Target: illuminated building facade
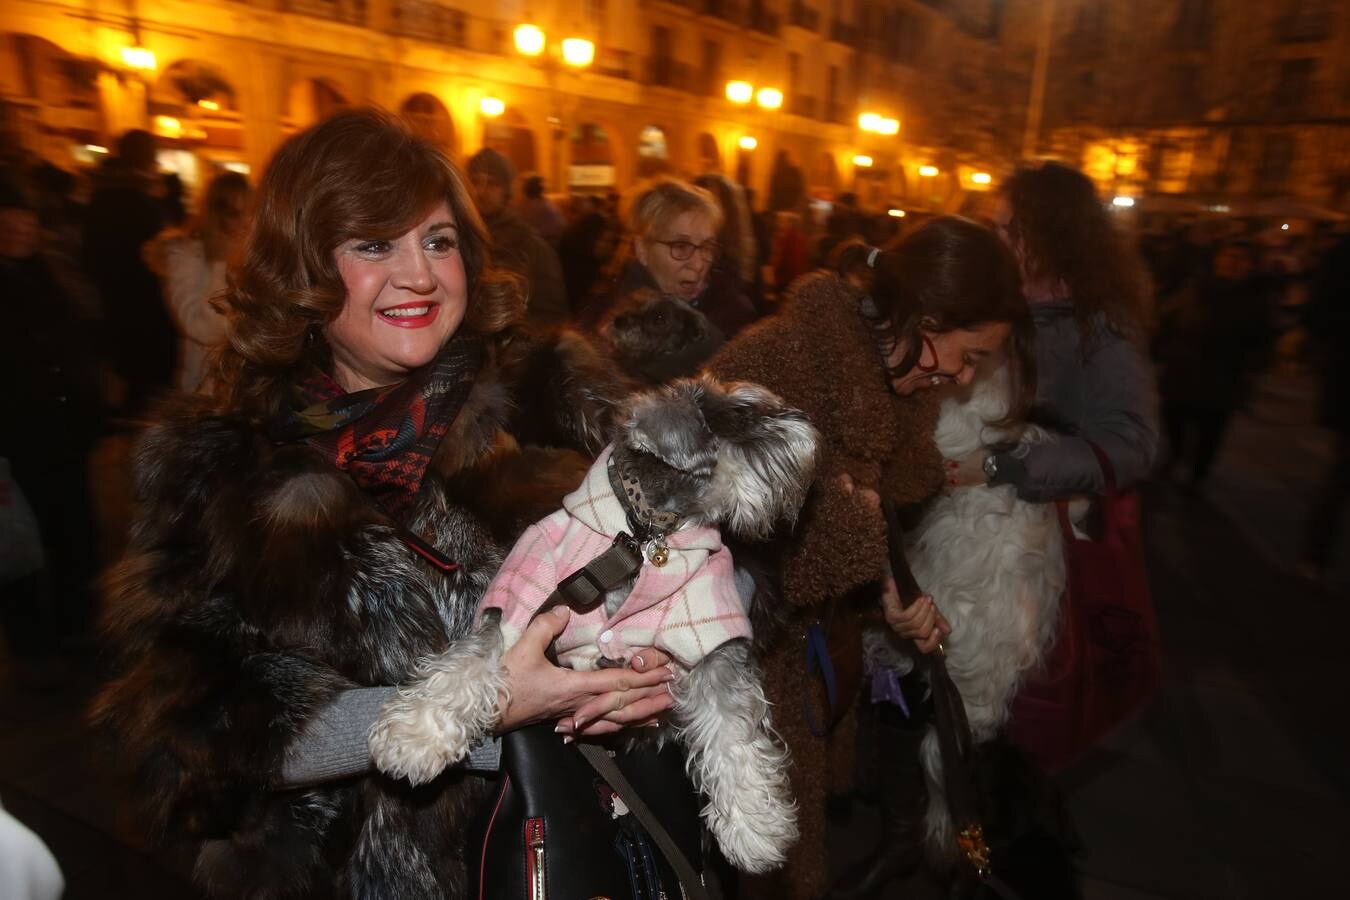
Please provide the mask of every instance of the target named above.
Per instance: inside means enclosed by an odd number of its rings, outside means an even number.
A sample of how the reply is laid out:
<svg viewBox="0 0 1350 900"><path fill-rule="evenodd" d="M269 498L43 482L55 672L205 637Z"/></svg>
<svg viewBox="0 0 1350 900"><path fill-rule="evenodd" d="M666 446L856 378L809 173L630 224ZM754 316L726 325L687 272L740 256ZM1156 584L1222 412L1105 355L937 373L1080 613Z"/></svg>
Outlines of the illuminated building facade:
<svg viewBox="0 0 1350 900"><path fill-rule="evenodd" d="M552 189L625 189L650 174L721 172L766 192L772 160L783 150L802 169L812 194L824 197L855 189L871 207L894 202L953 209L968 192L987 190L1012 163L1025 110L1027 52L1004 47L1004 0L629 0L558 0L554 2L430 0L10 0L0 10L0 93L6 105L5 125L29 149L69 168L74 155L90 163L128 127L149 127L163 138L165 162L196 184L213 165L258 172L284 137L343 106L371 102L400 112L459 160L487 144L505 152L521 170L544 173ZM731 80L750 85L749 100L727 96ZM873 160L869 167L854 166L855 156Z"/></svg>

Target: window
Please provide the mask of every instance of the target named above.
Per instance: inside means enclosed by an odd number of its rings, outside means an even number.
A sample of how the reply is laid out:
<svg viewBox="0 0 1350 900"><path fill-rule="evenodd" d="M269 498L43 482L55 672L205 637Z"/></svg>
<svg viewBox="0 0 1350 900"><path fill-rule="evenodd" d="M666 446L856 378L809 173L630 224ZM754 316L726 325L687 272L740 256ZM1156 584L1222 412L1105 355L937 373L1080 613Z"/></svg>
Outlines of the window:
<svg viewBox="0 0 1350 900"><path fill-rule="evenodd" d="M1209 48L1212 29L1212 0L1181 0L1172 29L1171 42L1173 49L1184 50L1201 50Z"/></svg>
<svg viewBox="0 0 1350 900"><path fill-rule="evenodd" d="M1266 136L1263 146L1258 174L1258 189L1275 190L1282 188L1289 179L1296 151L1295 139L1292 134L1271 134Z"/></svg>
<svg viewBox="0 0 1350 900"><path fill-rule="evenodd" d="M1306 59L1284 60L1280 65L1273 98L1273 111L1277 113L1296 114L1303 112L1307 105L1316 66L1316 60Z"/></svg>
<svg viewBox="0 0 1350 900"><path fill-rule="evenodd" d="M706 96L719 96L722 89L721 66L721 46L719 42L704 39L702 46L702 70L700 74L702 93Z"/></svg>

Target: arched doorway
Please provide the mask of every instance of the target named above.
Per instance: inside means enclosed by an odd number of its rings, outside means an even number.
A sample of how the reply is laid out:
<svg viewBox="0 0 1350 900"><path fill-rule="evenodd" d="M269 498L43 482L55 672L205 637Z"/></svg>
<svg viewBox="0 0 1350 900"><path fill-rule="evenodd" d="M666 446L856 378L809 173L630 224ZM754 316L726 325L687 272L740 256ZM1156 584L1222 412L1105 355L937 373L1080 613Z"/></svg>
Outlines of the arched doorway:
<svg viewBox="0 0 1350 900"><path fill-rule="evenodd" d="M671 167L667 137L663 129L655 125L648 125L643 127L639 133L638 146L638 160L637 173L639 178L651 177L668 172Z"/></svg>
<svg viewBox="0 0 1350 900"><path fill-rule="evenodd" d="M448 154L454 151L454 130L453 121L447 109L441 101L430 93L415 93L405 100L399 111L413 132Z"/></svg>
<svg viewBox="0 0 1350 900"><path fill-rule="evenodd" d="M511 161L518 173L532 172L538 169L534 137L523 116L515 109L507 109L503 115L488 122L485 128L484 145L501 153Z"/></svg>
<svg viewBox="0 0 1350 900"><path fill-rule="evenodd" d="M323 120L349 105L349 101L338 87L328 79L310 78L295 82L288 91L286 123L293 129L298 130Z"/></svg>
<svg viewBox="0 0 1350 900"><path fill-rule="evenodd" d="M838 170L833 153L825 152L817 157L809 175L809 192L812 197L827 200L832 200L839 190L839 179Z"/></svg>
<svg viewBox="0 0 1350 900"><path fill-rule="evenodd" d="M592 122L585 122L573 127L570 137L570 155L571 163L568 174L568 189L575 193L602 192L617 186L617 172L611 135L602 125Z"/></svg>
<svg viewBox="0 0 1350 900"><path fill-rule="evenodd" d="M222 72L213 66L194 60L179 60L166 67L151 88L148 104L153 129L159 139L161 166L176 173L193 194L199 194L215 168L227 166L237 167L243 164L243 131L236 90Z"/></svg>
<svg viewBox="0 0 1350 900"><path fill-rule="evenodd" d="M69 166L73 157L88 162L93 162L98 152L88 147L103 148L110 139L102 113L97 83L100 66L96 61L75 56L48 40L29 34L0 34L0 94L7 102L5 129L27 150L60 166Z"/></svg>
<svg viewBox="0 0 1350 900"><path fill-rule="evenodd" d="M722 174L721 154L716 140L710 133L704 132L698 135L697 142L697 151L700 172Z"/></svg>

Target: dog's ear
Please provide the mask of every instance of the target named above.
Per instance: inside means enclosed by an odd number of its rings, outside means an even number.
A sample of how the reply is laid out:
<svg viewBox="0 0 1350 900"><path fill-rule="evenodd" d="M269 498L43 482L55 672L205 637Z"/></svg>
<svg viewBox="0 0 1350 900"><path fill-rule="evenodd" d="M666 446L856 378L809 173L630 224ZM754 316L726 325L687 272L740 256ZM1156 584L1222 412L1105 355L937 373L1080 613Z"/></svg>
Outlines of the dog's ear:
<svg viewBox="0 0 1350 900"><path fill-rule="evenodd" d="M722 384L705 377L701 396L703 415L719 444L717 469L709 503L708 517L721 520L732 534L751 539L766 538L780 521L794 522L812 481L820 437L804 413L790 406L765 388L749 383Z"/></svg>
<svg viewBox="0 0 1350 900"><path fill-rule="evenodd" d="M685 379L657 390L637 395L628 401L617 441L625 447L652 455L671 467L685 474L706 477L710 476L718 460L718 441L709 428L702 411L704 387L701 381Z"/></svg>

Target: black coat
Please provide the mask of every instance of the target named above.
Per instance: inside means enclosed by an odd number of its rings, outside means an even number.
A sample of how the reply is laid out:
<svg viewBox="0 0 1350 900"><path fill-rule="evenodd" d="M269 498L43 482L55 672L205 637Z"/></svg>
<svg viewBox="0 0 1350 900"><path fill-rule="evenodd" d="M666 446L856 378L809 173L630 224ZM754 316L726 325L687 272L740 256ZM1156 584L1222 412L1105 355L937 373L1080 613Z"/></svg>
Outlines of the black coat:
<svg viewBox="0 0 1350 900"><path fill-rule="evenodd" d="M469 633L478 602L509 544L524 526L551 512L580 480L599 445L620 386L608 366L573 334L554 342L539 345L520 339L495 347L430 466L410 527L461 565L449 577L429 566L398 540L384 516L349 479L303 445L276 447L236 415L216 413L200 397L174 400L142 438L135 456L136 511L127 555L108 578L106 633L117 660L117 675L96 697L93 719L115 735L143 793L155 838L199 842L197 878L211 893L232 897L350 896L403 898L464 896L465 819L480 798L483 782L454 768L419 789L378 774L308 788L280 789L283 757L314 715L346 687L400 683L420 655L437 653ZM569 445L576 449L517 448L526 443Z"/></svg>

